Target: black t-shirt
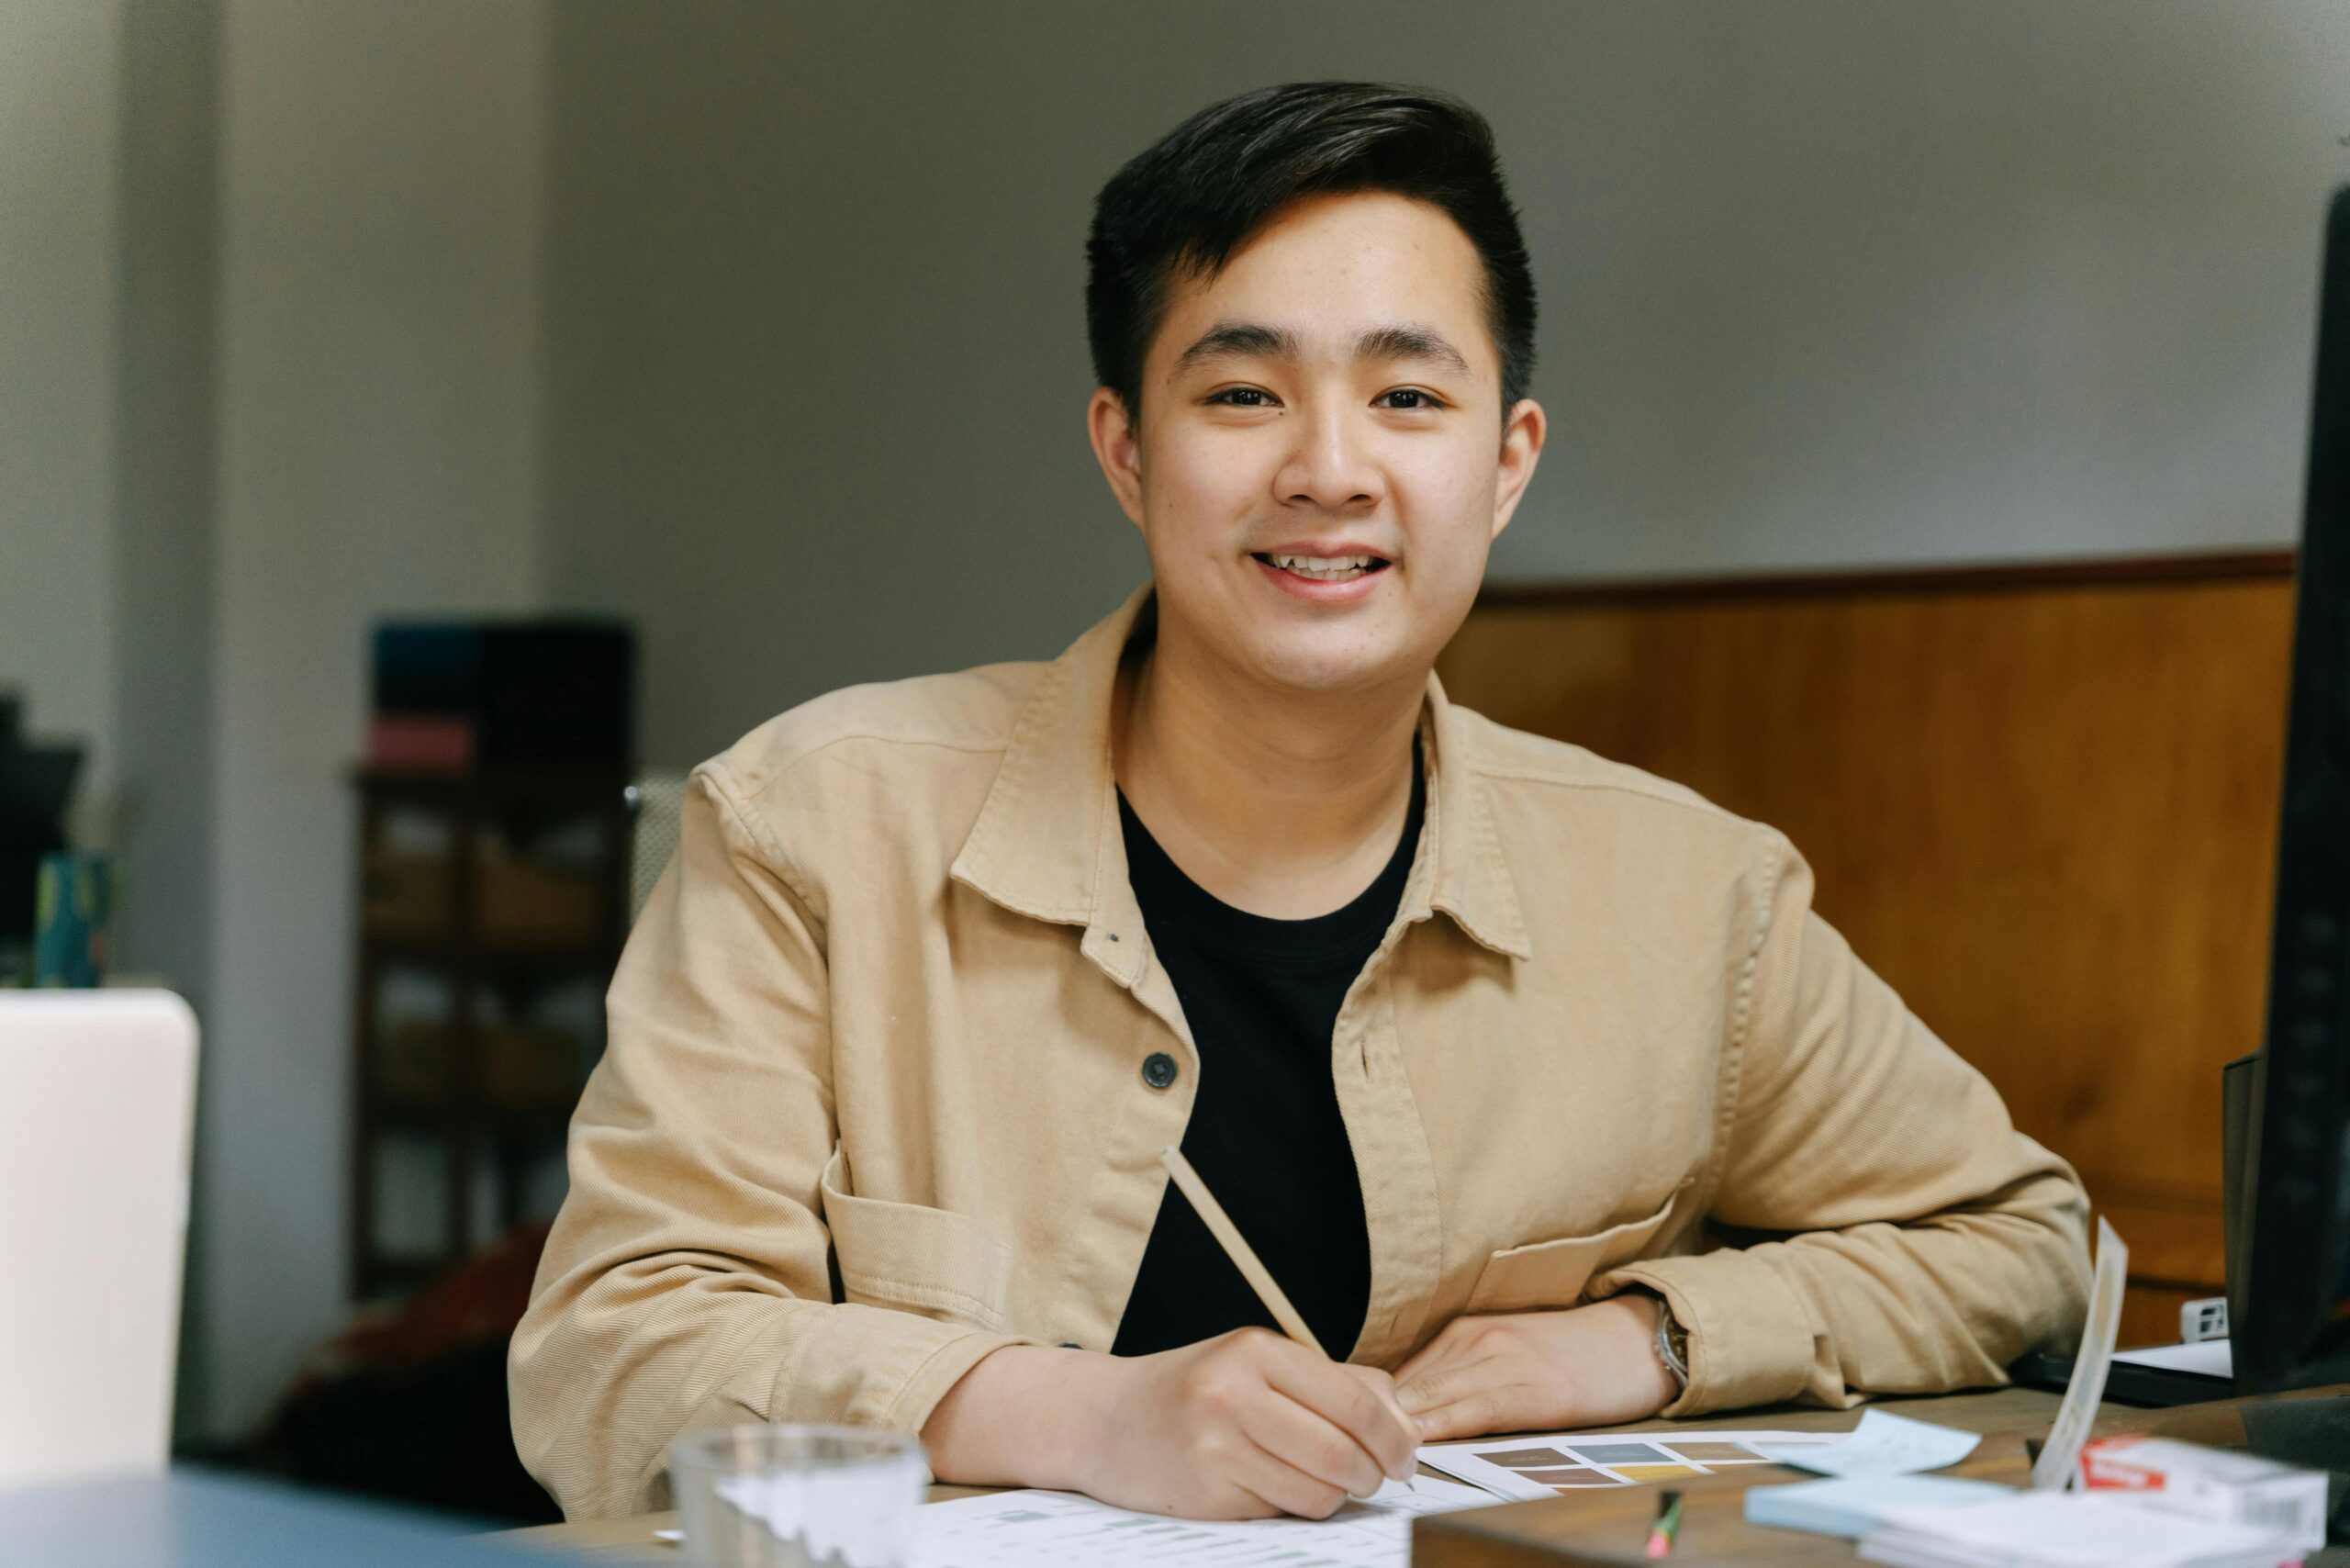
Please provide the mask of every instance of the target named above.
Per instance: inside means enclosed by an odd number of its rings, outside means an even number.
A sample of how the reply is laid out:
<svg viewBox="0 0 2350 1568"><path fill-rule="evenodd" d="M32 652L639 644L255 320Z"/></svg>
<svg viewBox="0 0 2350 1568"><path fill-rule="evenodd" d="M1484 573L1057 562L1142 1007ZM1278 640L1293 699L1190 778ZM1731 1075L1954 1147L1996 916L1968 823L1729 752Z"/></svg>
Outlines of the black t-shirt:
<svg viewBox="0 0 2350 1568"><path fill-rule="evenodd" d="M1369 1241L1356 1163L1336 1096L1331 1057L1337 1013L1398 909L1424 816L1424 779L1416 745L1411 801L1403 834L1385 868L1363 892L1336 912L1304 920L1267 919L1226 905L1192 881L1165 853L1119 795L1130 878L1155 953L1166 968L1201 1056L1201 1080L1181 1148L1333 1359L1347 1357L1362 1329L1370 1286ZM1243 1326L1278 1327L1185 1199L1169 1182L1120 1325L1113 1353L1138 1356L1192 1343Z"/></svg>

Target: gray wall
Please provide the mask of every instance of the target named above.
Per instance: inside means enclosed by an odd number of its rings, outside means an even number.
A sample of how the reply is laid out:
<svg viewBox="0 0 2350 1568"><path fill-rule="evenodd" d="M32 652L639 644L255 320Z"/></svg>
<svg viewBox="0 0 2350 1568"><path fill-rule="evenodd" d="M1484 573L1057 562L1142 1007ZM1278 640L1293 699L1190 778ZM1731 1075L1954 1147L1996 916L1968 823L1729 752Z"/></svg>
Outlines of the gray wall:
<svg viewBox="0 0 2350 1568"><path fill-rule="evenodd" d="M213 312L216 279L217 0L93 0L84 6L0 5L0 688L19 687L30 699L33 728L84 743L90 759L73 816L79 840L118 852L126 894L111 942L118 972L176 987L205 1014L211 981ZM211 1338L201 1320L203 1234L190 1260L189 1314L179 1411L192 1422L201 1414Z"/></svg>
<svg viewBox="0 0 2350 1568"><path fill-rule="evenodd" d="M218 0L123 0L118 207L114 564L117 606L113 633L117 682L115 760L121 780L120 857L126 895L111 941L124 968L173 983L206 1016L212 974L213 740L215 311L218 274ZM207 1234L192 1235L178 1414L192 1428L208 1408L207 1374L218 1333L204 1316ZM208 1188L208 1148L197 1177Z"/></svg>
<svg viewBox="0 0 2350 1568"><path fill-rule="evenodd" d="M355 807L347 771L363 751L368 627L383 614L523 610L542 604L539 541L540 285L546 9L542 4L478 5L472 0L227 0L219 42L220 163L214 740L216 976L207 1025L200 1226L207 1245L202 1312L212 1331L204 1428L234 1432L262 1412L309 1347L343 1322Z"/></svg>
<svg viewBox="0 0 2350 1568"><path fill-rule="evenodd" d="M115 0L82 5L0 4L0 691L17 688L28 696L33 729L90 747L89 798L111 793L116 714L114 455L117 214L115 199L122 6ZM101 825L85 812L84 830Z"/></svg>
<svg viewBox="0 0 2350 1568"><path fill-rule="evenodd" d="M2324 191L2350 174L2350 8L2334 0L1887 6L1866 0L1724 3L1252 4L641 7L573 2L555 11L548 300L547 552L554 599L635 614L647 638L646 722L655 759L693 761L774 711L843 682L1053 652L1143 573L1140 545L1108 498L1082 442L1081 243L1092 193L1119 162L1195 106L1236 90L1297 77L1380 75L1461 92L1494 119L1538 263L1545 307L1537 391L1553 413L1553 444L1494 571L1516 578L2154 552L2278 543L2296 531L2319 220Z"/></svg>

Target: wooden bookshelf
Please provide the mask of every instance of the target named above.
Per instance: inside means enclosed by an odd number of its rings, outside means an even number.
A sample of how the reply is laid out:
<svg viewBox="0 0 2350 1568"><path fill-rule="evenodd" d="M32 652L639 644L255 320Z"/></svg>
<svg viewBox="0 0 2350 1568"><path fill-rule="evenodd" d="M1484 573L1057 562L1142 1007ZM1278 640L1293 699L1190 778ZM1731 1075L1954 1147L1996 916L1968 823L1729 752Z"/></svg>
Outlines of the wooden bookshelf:
<svg viewBox="0 0 2350 1568"><path fill-rule="evenodd" d="M358 944L354 975L350 1293L360 1302L402 1294L464 1259L500 1232L531 1218L525 1188L534 1171L559 1159L576 1092L602 1049L602 997L627 932L631 822L626 776L616 771L491 772L449 777L360 770L352 776L360 819ZM398 1139L431 1153L439 1172L439 1236L427 1247L386 1236L385 1151ZM544 1002L561 991L572 1004L568 1016L544 1017Z"/></svg>

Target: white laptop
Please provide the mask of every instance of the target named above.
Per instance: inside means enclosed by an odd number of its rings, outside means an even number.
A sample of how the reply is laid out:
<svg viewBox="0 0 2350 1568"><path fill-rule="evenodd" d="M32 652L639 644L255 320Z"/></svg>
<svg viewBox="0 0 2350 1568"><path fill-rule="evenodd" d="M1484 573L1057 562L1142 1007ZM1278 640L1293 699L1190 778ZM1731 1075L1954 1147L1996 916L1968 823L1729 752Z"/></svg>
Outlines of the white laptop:
<svg viewBox="0 0 2350 1568"><path fill-rule="evenodd" d="M0 1486L162 1470L169 1439L190 1178L197 1033L195 1016L178 996L163 991L0 991Z"/></svg>

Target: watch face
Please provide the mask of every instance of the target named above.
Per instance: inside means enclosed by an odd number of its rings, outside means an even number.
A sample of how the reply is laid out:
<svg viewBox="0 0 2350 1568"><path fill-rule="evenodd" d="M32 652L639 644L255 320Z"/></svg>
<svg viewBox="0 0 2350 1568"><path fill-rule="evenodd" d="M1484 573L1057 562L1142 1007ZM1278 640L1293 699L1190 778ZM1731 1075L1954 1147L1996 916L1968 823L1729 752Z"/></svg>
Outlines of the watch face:
<svg viewBox="0 0 2350 1568"><path fill-rule="evenodd" d="M1656 1349L1659 1359L1680 1384L1685 1388L1689 1378L1686 1358L1686 1332L1673 1314L1669 1306L1661 1300L1656 1338Z"/></svg>

